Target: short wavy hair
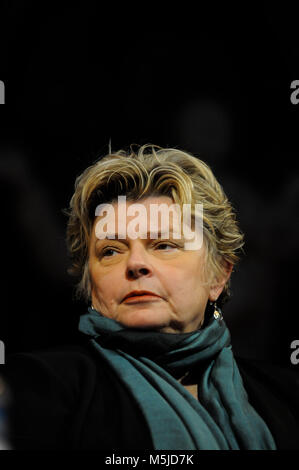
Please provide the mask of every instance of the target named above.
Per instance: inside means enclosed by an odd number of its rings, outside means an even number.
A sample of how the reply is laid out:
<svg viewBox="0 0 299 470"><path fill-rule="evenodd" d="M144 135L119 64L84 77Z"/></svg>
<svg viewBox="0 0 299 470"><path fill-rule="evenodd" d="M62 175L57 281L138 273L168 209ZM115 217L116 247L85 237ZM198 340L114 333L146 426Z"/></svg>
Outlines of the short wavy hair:
<svg viewBox="0 0 299 470"><path fill-rule="evenodd" d="M195 203L203 204L203 238L206 249L205 266L209 267L216 276L224 273L226 261L235 266L240 259L240 255L244 241L244 236L239 228L235 211L209 166L199 158L187 152L174 148L162 148L156 145L146 144L135 149L131 145L128 151L122 150L110 152L97 160L77 177L75 183L75 190L70 202L70 206L66 211L68 217L67 234L66 240L71 262L68 272L77 277L76 290L76 297L89 302L91 297L91 283L89 273L89 244L95 216L95 210L98 204L116 201L118 195L126 195L127 200L134 201L154 195L169 196L173 201L181 206L186 203L191 205L191 215ZM222 305L231 296L230 279L225 285L219 300Z"/></svg>

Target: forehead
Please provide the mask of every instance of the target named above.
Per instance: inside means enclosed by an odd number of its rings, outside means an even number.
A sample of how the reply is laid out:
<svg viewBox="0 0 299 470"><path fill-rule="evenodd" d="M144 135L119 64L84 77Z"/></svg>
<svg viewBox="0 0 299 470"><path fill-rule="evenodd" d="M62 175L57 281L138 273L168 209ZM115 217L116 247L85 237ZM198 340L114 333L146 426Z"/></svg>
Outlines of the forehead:
<svg viewBox="0 0 299 470"><path fill-rule="evenodd" d="M180 205L174 203L170 197L166 196L156 196L150 197L137 201L127 201L126 196L118 196L118 201L114 201L110 203L100 204L97 208L95 213L96 217L93 229L93 238L95 235L96 240L114 239L123 240L130 239L134 240L138 238L143 239L164 239L171 238L184 241L184 249L189 250L200 250L203 241L202 216L199 225L195 224L195 231L192 227L192 219L190 211L185 221L185 206L182 214Z"/></svg>
<svg viewBox="0 0 299 470"><path fill-rule="evenodd" d="M180 233L180 230L176 230L178 219L180 216L180 210L171 198L167 196L153 196L134 201L127 200L125 196L119 196L117 201L113 201L97 206L95 214L96 238L104 238L98 236L99 226L105 233L108 239L111 234L111 238L126 238L123 234L124 230L129 226L138 226L138 232L143 234L142 238L157 238L157 236L166 231L176 232Z"/></svg>

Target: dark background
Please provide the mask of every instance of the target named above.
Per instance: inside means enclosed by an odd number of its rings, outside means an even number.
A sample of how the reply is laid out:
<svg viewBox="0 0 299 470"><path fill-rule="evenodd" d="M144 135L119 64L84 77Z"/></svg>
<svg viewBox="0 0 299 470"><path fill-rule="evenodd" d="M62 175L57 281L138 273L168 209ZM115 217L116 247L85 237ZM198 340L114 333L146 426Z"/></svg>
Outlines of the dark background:
<svg viewBox="0 0 299 470"><path fill-rule="evenodd" d="M299 78L298 17L292 5L275 6L267 1L256 7L220 6L214 3L204 9L200 3L191 6L145 3L132 7L132 3L88 4L81 8L11 1L1 2L1 56L0 79L5 82L6 104L0 108L1 271L1 340L5 341L6 352L33 350L76 340L77 316L85 311L85 305L74 300L72 280L67 273L68 262L65 244L66 217L62 213L72 195L75 178L100 155L107 152L110 138L113 150L127 147L132 143L177 147L196 154L210 165L236 209L245 238L245 255L232 279L233 297L225 307L224 314L231 331L235 352L240 355L265 359L290 365L290 343L299 337L299 315L297 298L299 177L298 168L299 140L298 135L299 107L290 102L290 83Z"/></svg>

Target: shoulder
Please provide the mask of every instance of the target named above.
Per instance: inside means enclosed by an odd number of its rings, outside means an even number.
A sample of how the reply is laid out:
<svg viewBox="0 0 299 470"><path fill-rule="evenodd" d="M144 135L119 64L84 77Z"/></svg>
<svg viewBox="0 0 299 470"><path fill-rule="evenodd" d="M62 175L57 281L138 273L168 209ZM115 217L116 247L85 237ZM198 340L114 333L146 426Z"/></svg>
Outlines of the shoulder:
<svg viewBox="0 0 299 470"><path fill-rule="evenodd" d="M23 389L27 385L36 389L51 387L58 391L75 394L83 380L87 384L92 381L98 374L98 361L95 360L91 349L87 345L70 344L66 345L57 346L42 350L36 350L29 352L19 352L7 355L6 362L0 369L0 373L12 387L16 391L18 383L22 383Z"/></svg>
<svg viewBox="0 0 299 470"><path fill-rule="evenodd" d="M65 367L77 366L82 363L86 365L94 363L92 351L87 344L69 344L54 346L44 349L40 349L29 351L11 353L7 356L5 365L9 368L25 362L36 363L37 366L48 367L57 370L63 369Z"/></svg>
<svg viewBox="0 0 299 470"><path fill-rule="evenodd" d="M298 400L299 388L299 372L291 367L286 367L268 362L250 359L241 358L235 357L248 397L248 400L265 421L272 433L280 449L299 449L299 404Z"/></svg>
<svg viewBox="0 0 299 470"><path fill-rule="evenodd" d="M149 448L152 444L142 413L138 410L128 391L123 387L89 344L83 345L74 344L29 352L17 353L8 356L4 375L12 396L11 416L10 423L12 448L19 449L87 449L93 450L123 448Z"/></svg>
<svg viewBox="0 0 299 470"><path fill-rule="evenodd" d="M95 388L100 400L102 387L97 387L99 376L96 363L87 347L76 345L67 345L47 349L11 354L7 356L5 364L0 367L0 374L8 388L10 399L10 412L11 444L14 449L55 449L72 447L81 431L82 421L95 395Z"/></svg>

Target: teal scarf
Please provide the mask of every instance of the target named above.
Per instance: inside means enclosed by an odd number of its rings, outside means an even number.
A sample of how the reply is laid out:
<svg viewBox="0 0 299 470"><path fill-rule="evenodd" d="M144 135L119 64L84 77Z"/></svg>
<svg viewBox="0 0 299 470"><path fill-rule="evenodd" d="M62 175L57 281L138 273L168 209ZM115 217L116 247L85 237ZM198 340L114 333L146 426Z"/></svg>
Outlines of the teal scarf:
<svg viewBox="0 0 299 470"><path fill-rule="evenodd" d="M206 326L200 330L186 334L159 333L154 331L129 329L117 322L102 315L90 307L87 313L80 317L79 330L90 337L90 342L128 390L142 413L147 423L155 450L211 450L248 449L252 450L275 449L275 442L266 424L249 403L237 365L234 358L230 342L230 334L222 318L218 319L212 317ZM191 371L196 372L198 387L198 401L176 380L185 373Z"/></svg>

